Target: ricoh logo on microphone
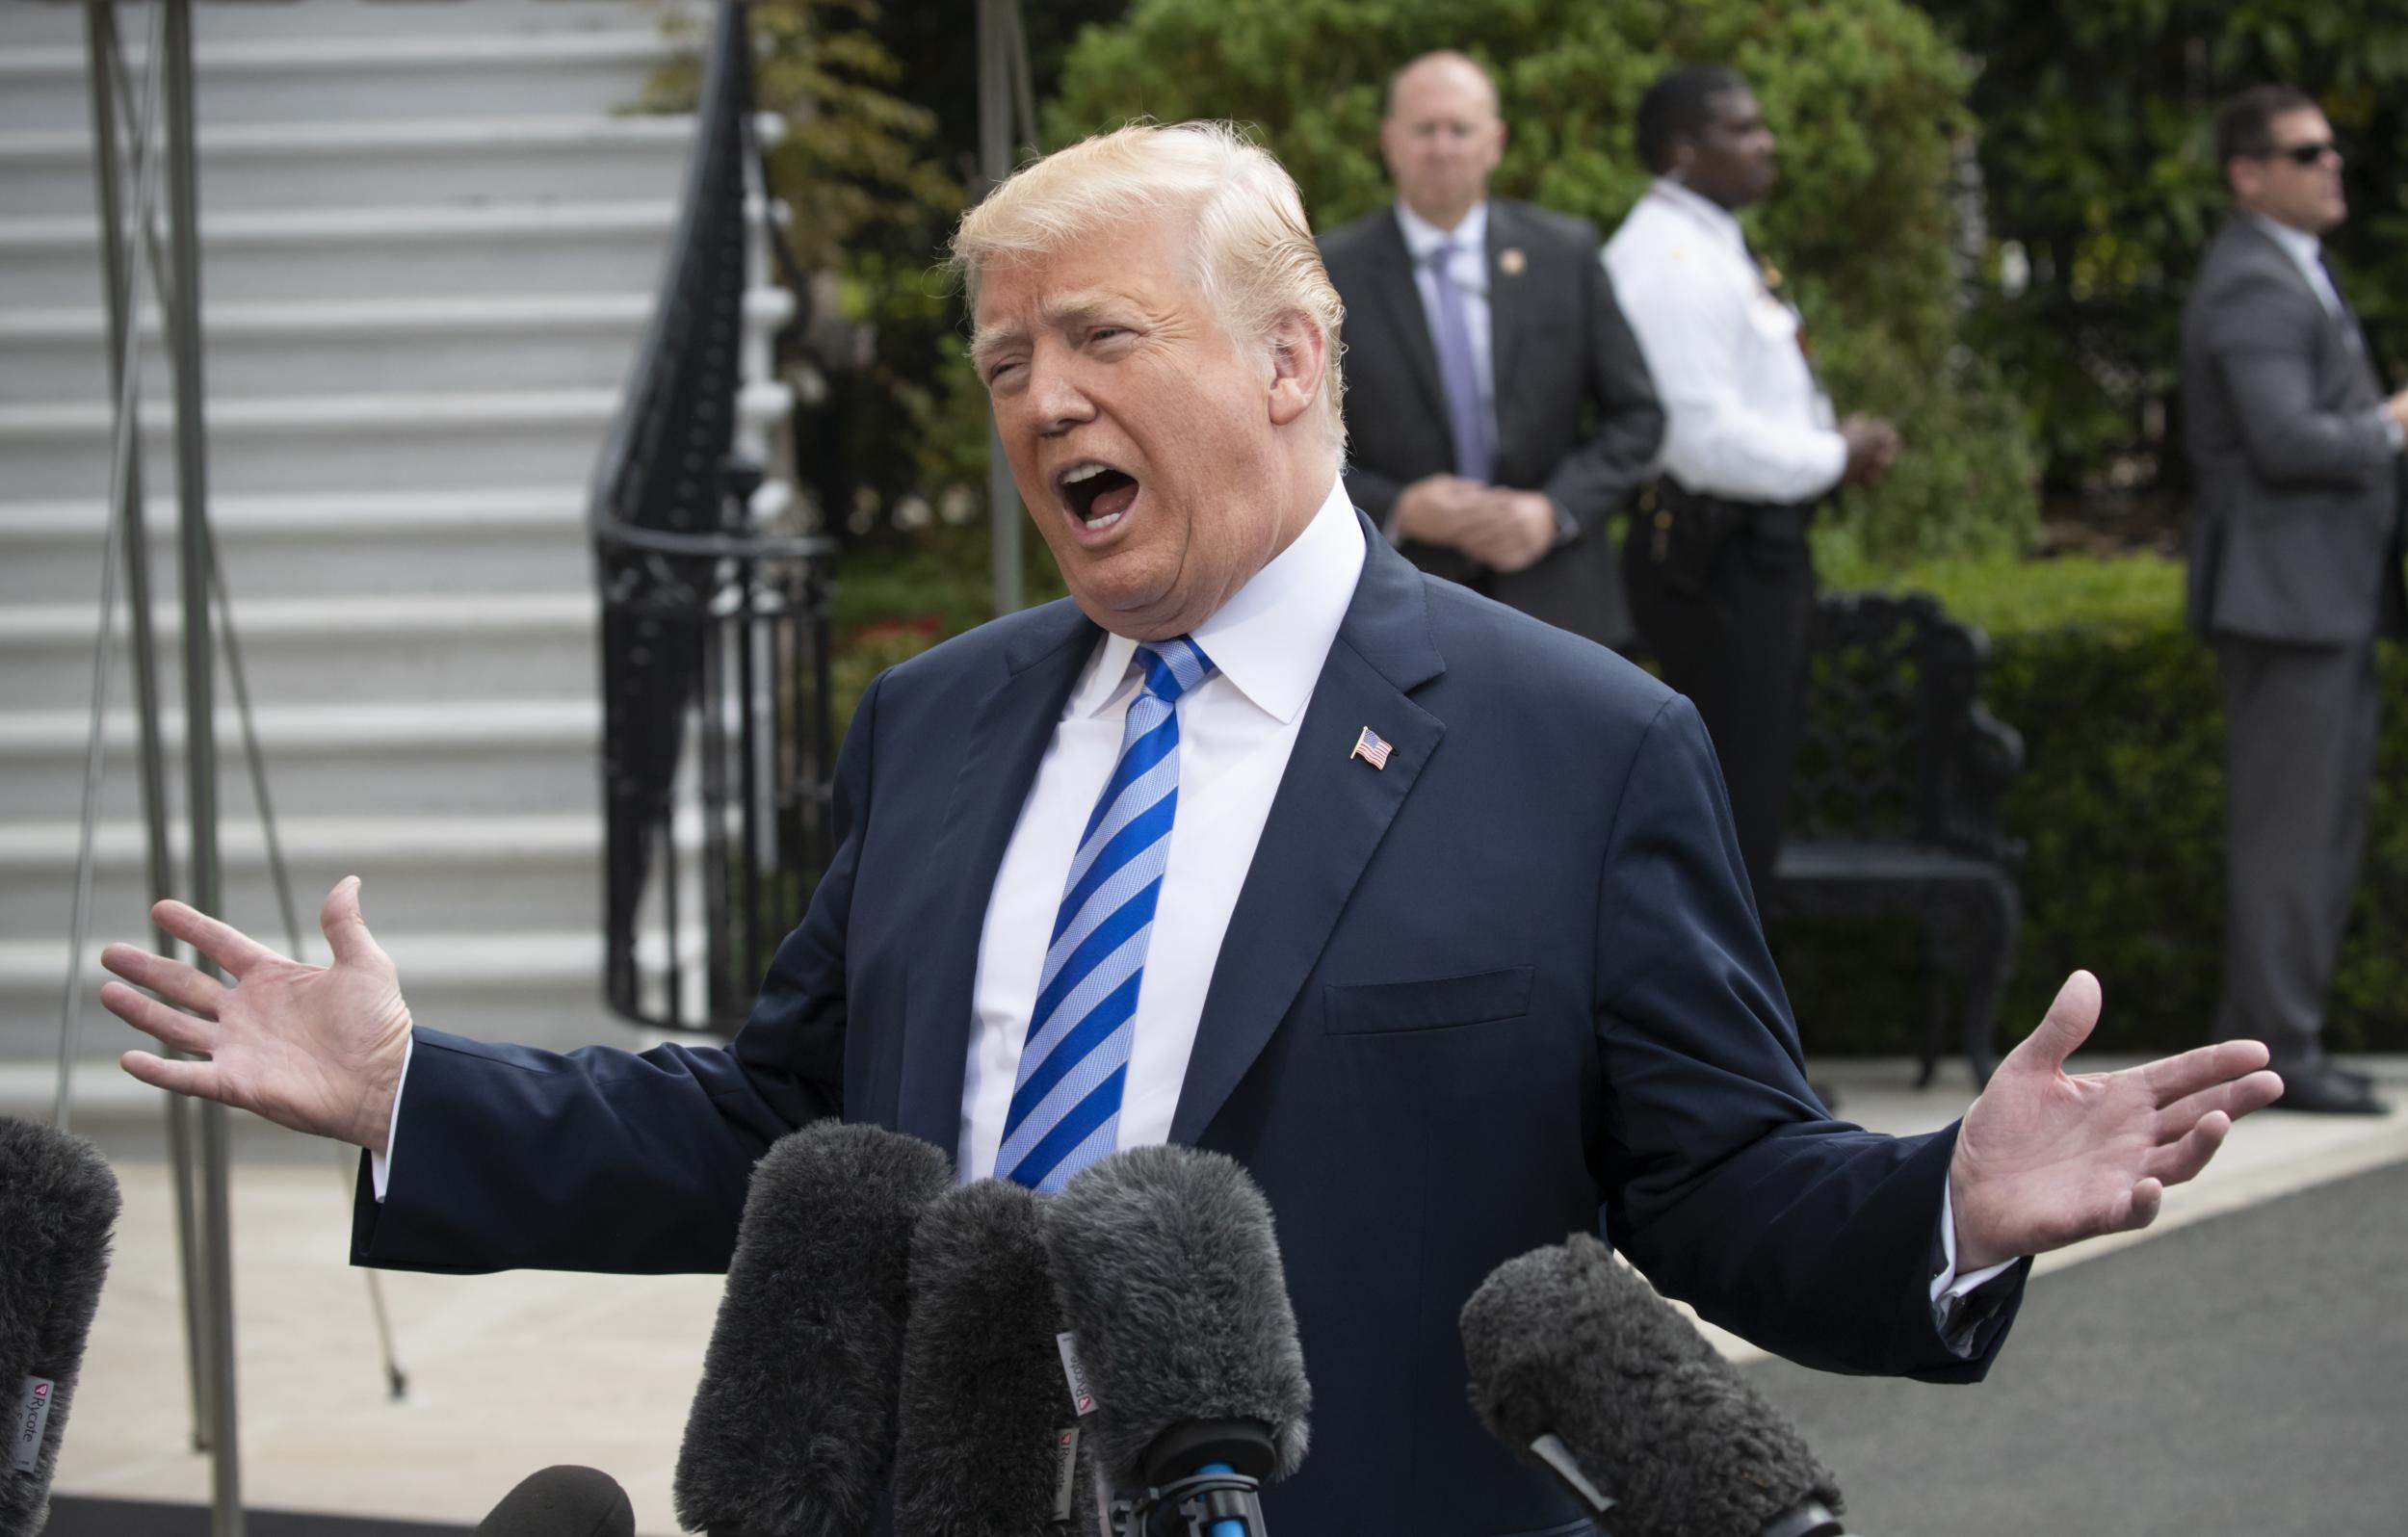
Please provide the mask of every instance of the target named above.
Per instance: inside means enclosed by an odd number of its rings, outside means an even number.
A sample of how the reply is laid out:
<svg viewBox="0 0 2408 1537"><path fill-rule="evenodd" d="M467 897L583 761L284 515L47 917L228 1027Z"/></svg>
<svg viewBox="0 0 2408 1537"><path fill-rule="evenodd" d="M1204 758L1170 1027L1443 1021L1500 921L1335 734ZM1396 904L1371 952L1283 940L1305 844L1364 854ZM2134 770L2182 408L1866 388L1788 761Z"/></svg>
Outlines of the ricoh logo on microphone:
<svg viewBox="0 0 2408 1537"><path fill-rule="evenodd" d="M13 1420L15 1429L13 1452L13 1472L29 1474L36 1471L50 1411L55 1384L49 1379L27 1377L22 1380Z"/></svg>

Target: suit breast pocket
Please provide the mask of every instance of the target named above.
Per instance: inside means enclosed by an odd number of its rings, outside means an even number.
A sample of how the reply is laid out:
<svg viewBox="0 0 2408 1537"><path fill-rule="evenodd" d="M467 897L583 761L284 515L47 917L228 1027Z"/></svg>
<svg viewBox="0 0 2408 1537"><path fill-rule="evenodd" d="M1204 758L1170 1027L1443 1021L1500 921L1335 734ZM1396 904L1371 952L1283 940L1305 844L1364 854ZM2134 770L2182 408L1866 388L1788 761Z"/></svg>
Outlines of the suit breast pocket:
<svg viewBox="0 0 2408 1537"><path fill-rule="evenodd" d="M1535 968L1527 965L1480 973L1422 980L1324 986L1324 1029L1327 1034L1363 1034L1444 1029L1507 1020L1524 1016L1529 1008Z"/></svg>

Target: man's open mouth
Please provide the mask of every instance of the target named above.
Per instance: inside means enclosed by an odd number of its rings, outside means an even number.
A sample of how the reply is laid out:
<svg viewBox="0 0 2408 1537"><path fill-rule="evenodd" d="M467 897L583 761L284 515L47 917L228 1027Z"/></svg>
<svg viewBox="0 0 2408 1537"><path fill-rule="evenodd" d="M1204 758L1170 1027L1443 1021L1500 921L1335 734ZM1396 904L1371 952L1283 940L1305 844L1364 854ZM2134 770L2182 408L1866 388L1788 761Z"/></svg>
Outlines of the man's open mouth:
<svg viewBox="0 0 2408 1537"><path fill-rule="evenodd" d="M1056 474L1056 486L1064 508L1087 530L1098 533L1112 526L1128 511L1138 496L1139 482L1130 475L1103 462L1090 460L1078 462Z"/></svg>

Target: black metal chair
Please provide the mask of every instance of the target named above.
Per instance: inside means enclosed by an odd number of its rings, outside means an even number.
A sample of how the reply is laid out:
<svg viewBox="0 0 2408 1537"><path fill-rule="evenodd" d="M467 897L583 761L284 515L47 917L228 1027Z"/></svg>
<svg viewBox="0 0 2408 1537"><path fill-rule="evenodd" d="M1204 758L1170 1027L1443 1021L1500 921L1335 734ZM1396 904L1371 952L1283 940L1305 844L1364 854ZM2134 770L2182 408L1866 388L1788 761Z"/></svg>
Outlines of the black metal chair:
<svg viewBox="0 0 2408 1537"><path fill-rule="evenodd" d="M2003 829L2002 797L2024 768L2021 736L1990 715L1978 697L1988 642L1978 630L1950 619L1927 595L1827 594L1819 605L1810 647L1806 718L1787 836L1767 904L1767 918L1867 916L1907 908L1923 926L1931 977L1918 1086L1929 1084L1945 1048L1953 982L1960 1044L1977 1083L1985 1083L1996 1062L1995 1021L2014 961L2022 918L2015 870L2024 850Z"/></svg>

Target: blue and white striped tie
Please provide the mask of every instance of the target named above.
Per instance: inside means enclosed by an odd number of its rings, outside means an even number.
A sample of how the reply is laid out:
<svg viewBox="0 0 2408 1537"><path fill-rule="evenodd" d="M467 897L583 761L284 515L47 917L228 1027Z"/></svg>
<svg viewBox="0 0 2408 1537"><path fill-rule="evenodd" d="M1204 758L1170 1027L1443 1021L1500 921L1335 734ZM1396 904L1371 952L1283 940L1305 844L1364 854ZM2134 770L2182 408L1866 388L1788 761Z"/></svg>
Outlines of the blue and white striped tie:
<svg viewBox="0 0 2408 1537"><path fill-rule="evenodd" d="M1135 656L1146 671L1143 689L1129 705L1118 760L1081 838L1049 944L996 1164L1000 1176L1046 1193L1060 1189L1077 1171L1114 1151L1143 965L1167 857L1177 797L1179 732L1175 701L1216 670L1209 658L1186 636L1139 645Z"/></svg>

